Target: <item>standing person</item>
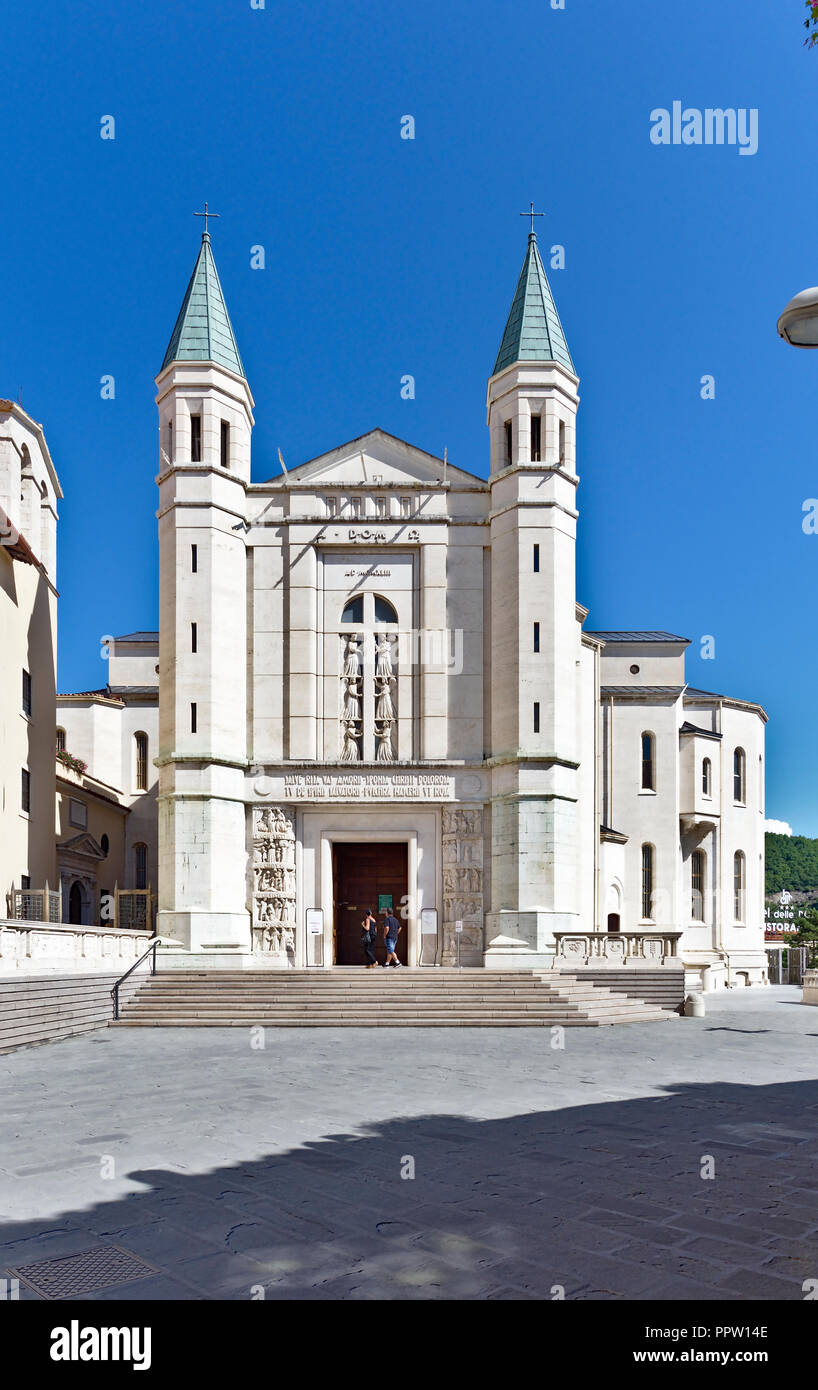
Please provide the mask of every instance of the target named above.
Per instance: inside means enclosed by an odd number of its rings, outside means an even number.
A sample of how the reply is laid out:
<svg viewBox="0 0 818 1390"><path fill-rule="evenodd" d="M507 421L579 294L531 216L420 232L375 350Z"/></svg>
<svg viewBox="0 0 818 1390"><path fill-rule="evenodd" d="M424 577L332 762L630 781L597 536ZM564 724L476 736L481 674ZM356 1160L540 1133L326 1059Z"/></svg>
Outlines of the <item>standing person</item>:
<svg viewBox="0 0 818 1390"><path fill-rule="evenodd" d="M376 919L371 910L367 910L361 924L361 943L363 947L367 963L366 969L377 968L377 961L375 955L375 947L377 926Z"/></svg>
<svg viewBox="0 0 818 1390"><path fill-rule="evenodd" d="M384 915L384 937L387 954L387 960L384 968L397 967L401 965L396 953L397 942L401 924L389 909Z"/></svg>

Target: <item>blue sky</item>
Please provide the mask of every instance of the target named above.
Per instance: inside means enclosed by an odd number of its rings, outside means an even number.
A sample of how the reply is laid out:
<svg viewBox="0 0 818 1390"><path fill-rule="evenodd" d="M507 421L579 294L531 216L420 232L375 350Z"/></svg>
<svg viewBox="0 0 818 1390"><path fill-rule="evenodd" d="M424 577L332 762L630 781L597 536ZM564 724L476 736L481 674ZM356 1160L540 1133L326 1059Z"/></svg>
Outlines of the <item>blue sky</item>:
<svg viewBox="0 0 818 1390"><path fill-rule="evenodd" d="M103 685L100 635L157 626L154 382L198 248L203 199L223 215L213 226L214 252L255 401L254 480L277 473L277 447L293 465L378 425L479 474L487 471L484 394L527 243L520 211L536 200L541 250L564 245L566 265L549 276L581 381L579 594L593 628L661 627L690 637L689 683L761 701L768 710L768 815L818 835L818 633L813 619L818 538L801 533L802 502L818 494L814 425L818 356L780 343L775 319L790 296L818 279L818 181L811 175L818 111L818 52L804 50L801 0L688 0L683 6L574 0L553 11L548 0L286 4L225 0L125 5L44 0L4 15L2 281L0 388L43 423L61 480L59 685L64 690ZM677 99L687 107L757 108L760 149L652 145L649 113ZM251 245L265 246L266 270L250 270ZM103 115L116 117L116 140L99 139ZM415 116L415 141L400 139L400 118ZM400 399L403 374L416 377L416 399ZM102 375L114 374L116 399L100 399ZM715 660L698 657L703 635L715 636ZM715 400L700 399L703 375L715 376Z"/></svg>

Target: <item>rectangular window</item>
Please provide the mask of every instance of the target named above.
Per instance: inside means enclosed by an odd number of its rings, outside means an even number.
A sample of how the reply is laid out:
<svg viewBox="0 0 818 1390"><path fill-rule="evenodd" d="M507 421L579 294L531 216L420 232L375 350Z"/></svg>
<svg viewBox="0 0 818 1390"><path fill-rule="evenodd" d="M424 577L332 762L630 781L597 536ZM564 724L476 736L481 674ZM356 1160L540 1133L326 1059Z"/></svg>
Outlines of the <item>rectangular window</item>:
<svg viewBox="0 0 818 1390"><path fill-rule="evenodd" d="M642 918L646 920L652 920L653 878L654 874L653 865L653 849L651 845L642 845Z"/></svg>
<svg viewBox="0 0 818 1390"><path fill-rule="evenodd" d="M506 465L510 465L512 461L513 438L512 425L510 420L505 423L505 461Z"/></svg>
<svg viewBox="0 0 818 1390"><path fill-rule="evenodd" d="M337 498L333 496L330 496L325 499L326 503L326 509L328 517L335 517L337 514Z"/></svg>
<svg viewBox="0 0 818 1390"><path fill-rule="evenodd" d="M191 572L197 572L198 548L196 544L192 544L191 547Z"/></svg>
<svg viewBox="0 0 818 1390"><path fill-rule="evenodd" d="M191 714L191 733L197 733L197 702L192 702L190 706Z"/></svg>
<svg viewBox="0 0 818 1390"><path fill-rule="evenodd" d="M400 511L401 517L408 518L411 514L411 499L408 497L402 497L399 499L400 503Z"/></svg>
<svg viewBox="0 0 818 1390"><path fill-rule="evenodd" d="M25 891L30 890L31 886L31 880L29 875L25 874L21 876L21 889Z"/></svg>
<svg viewBox="0 0 818 1390"><path fill-rule="evenodd" d="M26 769L22 769L21 786L21 808L23 812L30 813L31 800L30 795L30 772Z"/></svg>
<svg viewBox="0 0 818 1390"><path fill-rule="evenodd" d="M197 651L197 623L193 622L191 625L191 651L196 654Z"/></svg>
<svg viewBox="0 0 818 1390"><path fill-rule="evenodd" d="M694 921L704 921L704 851L693 851L691 867L691 887L692 891L691 912Z"/></svg>
<svg viewBox="0 0 818 1390"><path fill-rule="evenodd" d="M533 572L538 573L540 569L540 549L539 544L534 544L533 549Z"/></svg>
<svg viewBox="0 0 818 1390"><path fill-rule="evenodd" d="M134 846L135 864L135 887L143 890L147 888L147 847L144 843L140 843Z"/></svg>
<svg viewBox="0 0 818 1390"><path fill-rule="evenodd" d="M540 733L540 702L534 702L533 709L533 733Z"/></svg>
<svg viewBox="0 0 818 1390"><path fill-rule="evenodd" d="M32 712L32 682L30 673L23 669L22 676L22 704L23 710L26 715L31 716Z"/></svg>
<svg viewBox="0 0 818 1390"><path fill-rule="evenodd" d="M74 827L81 829L87 829L88 819L87 807L85 803L72 797L69 802L69 824Z"/></svg>
<svg viewBox="0 0 818 1390"><path fill-rule="evenodd" d="M66 748L66 733L65 729L60 727L56 731L56 745L57 751L65 752Z"/></svg>
<svg viewBox="0 0 818 1390"><path fill-rule="evenodd" d="M167 437L168 441L168 462L173 463L173 423L171 419L168 423Z"/></svg>
<svg viewBox="0 0 818 1390"><path fill-rule="evenodd" d="M376 514L378 518L386 518L387 514L387 498L378 496L376 499Z"/></svg>
<svg viewBox="0 0 818 1390"><path fill-rule="evenodd" d="M564 421L559 421L559 461L562 465L565 461L565 449L566 433Z"/></svg>
<svg viewBox="0 0 818 1390"><path fill-rule="evenodd" d="M533 626L533 649L535 653L539 653L540 649L540 622L535 622Z"/></svg>
<svg viewBox="0 0 818 1390"><path fill-rule="evenodd" d="M148 783L148 735L140 731L135 736L136 766L136 790L146 790Z"/></svg>
<svg viewBox="0 0 818 1390"><path fill-rule="evenodd" d="M201 415L197 414L190 416L191 428L191 462L197 462L201 461L202 455L201 451L202 447L202 427Z"/></svg>
<svg viewBox="0 0 818 1390"><path fill-rule="evenodd" d="M532 462L541 462L541 415L532 415L530 425L530 435L531 457Z"/></svg>
<svg viewBox="0 0 818 1390"><path fill-rule="evenodd" d="M352 510L354 518L360 519L362 514L362 499L357 496L351 499Z"/></svg>
<svg viewBox="0 0 818 1390"><path fill-rule="evenodd" d="M651 733L642 733L642 758L641 767L642 771L641 784L643 790L655 790L654 769L654 740Z"/></svg>
<svg viewBox="0 0 818 1390"><path fill-rule="evenodd" d="M230 464L230 424L222 419L220 429L220 462L222 467L229 468Z"/></svg>

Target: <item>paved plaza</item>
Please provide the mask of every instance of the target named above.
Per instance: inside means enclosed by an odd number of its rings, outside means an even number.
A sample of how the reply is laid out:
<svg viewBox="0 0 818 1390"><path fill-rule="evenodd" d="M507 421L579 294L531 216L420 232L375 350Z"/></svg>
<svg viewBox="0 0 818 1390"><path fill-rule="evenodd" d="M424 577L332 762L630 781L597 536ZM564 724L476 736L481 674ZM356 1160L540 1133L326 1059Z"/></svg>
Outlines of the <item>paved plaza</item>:
<svg viewBox="0 0 818 1390"><path fill-rule="evenodd" d="M33 1263L104 1247L119 1246L153 1267L149 1276L87 1295L101 1299L554 1299L732 1299L802 1300L804 1280L818 1277L818 1009L802 1005L796 988L769 988L708 997L708 1017L552 1034L549 1029L289 1030L198 1029L108 1030L0 1057L0 1277ZM23 1282L20 1298L39 1297Z"/></svg>

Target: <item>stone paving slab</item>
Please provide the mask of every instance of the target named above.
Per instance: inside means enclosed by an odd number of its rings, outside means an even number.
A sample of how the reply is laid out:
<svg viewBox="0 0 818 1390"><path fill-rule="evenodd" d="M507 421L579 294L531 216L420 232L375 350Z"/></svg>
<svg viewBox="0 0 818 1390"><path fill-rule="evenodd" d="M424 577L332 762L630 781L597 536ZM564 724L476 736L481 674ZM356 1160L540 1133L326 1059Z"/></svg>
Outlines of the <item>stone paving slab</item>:
<svg viewBox="0 0 818 1390"><path fill-rule="evenodd" d="M814 1163L818 1133L818 1010L799 1005L800 990L776 987L709 997L706 1019L567 1032L560 1050L543 1029L407 1030L269 1030L262 1050L252 1047L249 1029L111 1030L0 1056L0 1275L24 1263L116 1242L157 1266L155 1277L93 1294L98 1301L279 1298L308 1300L551 1299L556 1285L574 1300L803 1300L803 1280L818 1277L818 1178ZM705 1159L716 1164L713 1179L702 1176Z"/></svg>

